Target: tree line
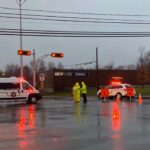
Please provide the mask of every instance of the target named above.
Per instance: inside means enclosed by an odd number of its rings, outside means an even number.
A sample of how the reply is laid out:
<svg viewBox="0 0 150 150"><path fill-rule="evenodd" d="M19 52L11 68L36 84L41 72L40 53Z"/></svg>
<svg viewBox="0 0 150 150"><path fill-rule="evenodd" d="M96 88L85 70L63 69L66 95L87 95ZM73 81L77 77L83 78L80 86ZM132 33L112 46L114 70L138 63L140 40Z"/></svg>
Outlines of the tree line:
<svg viewBox="0 0 150 150"><path fill-rule="evenodd" d="M114 67L114 63L112 62L102 67L99 68L101 69L112 70L116 69L117 70L135 70L137 71L137 75L136 77L139 84L143 87L149 81L150 81L149 77L150 75L150 51L145 51L145 47L140 47L139 50L139 56L136 64L132 64L125 66L126 65L121 65L117 67ZM36 78L39 79L39 74L44 73L45 75L46 81L47 81L45 86L47 86L52 85L53 81L53 69L64 69L65 67L60 61L58 64L54 64L52 61L47 63L44 62L46 61L41 61L36 68ZM20 66L17 64L7 64L4 71L0 71L0 77L8 77L12 76L19 77L20 75ZM23 72L24 78L30 82L32 85L33 81L33 66L31 61L30 64L23 67ZM69 69L93 69L97 68L95 66L91 67L83 66L75 66Z"/></svg>
<svg viewBox="0 0 150 150"><path fill-rule="evenodd" d="M44 73L45 75L45 77L47 82L44 83L47 83L48 85L52 85L53 77L53 69L62 69L64 68L62 63L61 62L57 64L55 64L52 62L45 63L45 61L41 61L35 69L36 69L36 74L37 82L39 78L39 74ZM17 64L7 64L4 70L5 71L0 71L0 77L12 77L12 76L16 77L20 77L20 66ZM28 81L28 82L32 84L33 82L33 66L31 61L29 64L30 65L24 65L23 68L23 73L24 79ZM47 86L46 84L45 86ZM38 86L38 83L37 84Z"/></svg>

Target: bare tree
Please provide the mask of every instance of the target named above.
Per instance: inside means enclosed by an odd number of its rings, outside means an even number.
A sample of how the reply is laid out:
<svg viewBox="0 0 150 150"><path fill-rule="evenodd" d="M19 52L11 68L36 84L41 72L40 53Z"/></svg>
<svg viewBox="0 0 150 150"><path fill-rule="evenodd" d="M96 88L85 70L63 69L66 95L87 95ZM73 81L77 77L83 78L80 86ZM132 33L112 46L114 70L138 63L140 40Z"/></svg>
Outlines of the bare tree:
<svg viewBox="0 0 150 150"><path fill-rule="evenodd" d="M149 51L147 52L146 52L144 56L144 60L149 72L150 72L150 51Z"/></svg>
<svg viewBox="0 0 150 150"><path fill-rule="evenodd" d="M46 70L46 65L44 61L41 61L38 66L38 72L45 72Z"/></svg>
<svg viewBox="0 0 150 150"><path fill-rule="evenodd" d="M53 68L56 68L54 63L52 62L48 62L47 66L47 70L53 70Z"/></svg>
<svg viewBox="0 0 150 150"><path fill-rule="evenodd" d="M120 66L116 67L116 69L121 70L125 70L126 68L126 66L122 65L118 65Z"/></svg>
<svg viewBox="0 0 150 150"><path fill-rule="evenodd" d="M56 68L54 63L53 62L49 62L47 66L47 70L46 77L48 86L47 84L48 87L53 87L53 69Z"/></svg>
<svg viewBox="0 0 150 150"><path fill-rule="evenodd" d="M5 72L6 76L14 76L19 77L20 75L20 69L18 65L14 64L7 64L5 68Z"/></svg>
<svg viewBox="0 0 150 150"><path fill-rule="evenodd" d="M32 69L27 65L26 64L23 68L23 72L24 76L25 79L29 81L28 82L32 83Z"/></svg>
<svg viewBox="0 0 150 150"><path fill-rule="evenodd" d="M114 68L114 63L113 62L109 63L109 64L104 66L104 69L109 70L113 70Z"/></svg>
<svg viewBox="0 0 150 150"><path fill-rule="evenodd" d="M64 67L62 63L60 61L57 66L57 69L63 69Z"/></svg>
<svg viewBox="0 0 150 150"><path fill-rule="evenodd" d="M6 76L4 75L6 74L2 71L0 71L0 77Z"/></svg>
<svg viewBox="0 0 150 150"><path fill-rule="evenodd" d="M149 74L147 66L145 62L144 56L144 52L145 48L144 47L140 47L139 51L140 53L140 55L137 62L137 81L141 84L142 88L143 88L145 84L148 80L148 74Z"/></svg>
<svg viewBox="0 0 150 150"><path fill-rule="evenodd" d="M137 67L133 64L128 65L126 66L127 70L135 70L136 68Z"/></svg>

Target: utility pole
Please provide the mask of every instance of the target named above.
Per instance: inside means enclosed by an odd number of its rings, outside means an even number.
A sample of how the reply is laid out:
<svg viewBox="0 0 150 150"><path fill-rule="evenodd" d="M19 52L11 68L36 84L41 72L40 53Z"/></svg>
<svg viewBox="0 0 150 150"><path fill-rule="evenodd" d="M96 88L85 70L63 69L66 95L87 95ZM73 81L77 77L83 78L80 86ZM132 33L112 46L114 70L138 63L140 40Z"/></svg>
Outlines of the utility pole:
<svg viewBox="0 0 150 150"><path fill-rule="evenodd" d="M98 47L96 47L96 74L97 78L96 83L97 91L99 88L99 72L98 59Z"/></svg>
<svg viewBox="0 0 150 150"><path fill-rule="evenodd" d="M33 69L32 67L33 71L33 87L36 87L36 61L35 54L35 50L33 50L33 64L32 65Z"/></svg>
<svg viewBox="0 0 150 150"><path fill-rule="evenodd" d="M22 46L23 48L22 43L22 6L26 0L16 0L16 2L17 2L19 6L20 18L20 50L22 50ZM24 56L20 55L20 73L21 79L23 76L23 57Z"/></svg>

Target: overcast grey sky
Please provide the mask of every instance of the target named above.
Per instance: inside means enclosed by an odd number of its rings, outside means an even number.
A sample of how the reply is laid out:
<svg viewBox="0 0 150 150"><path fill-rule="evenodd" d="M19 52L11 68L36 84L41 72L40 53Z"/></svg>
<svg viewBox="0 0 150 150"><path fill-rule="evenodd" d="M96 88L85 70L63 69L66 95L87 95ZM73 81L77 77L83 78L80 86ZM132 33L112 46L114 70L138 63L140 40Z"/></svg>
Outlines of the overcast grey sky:
<svg viewBox="0 0 150 150"><path fill-rule="evenodd" d="M32 50L35 49L37 58L45 54L51 53L53 51L64 52L64 59L53 59L50 57L45 59L46 62L51 61L55 63L62 62L64 66L74 64L95 60L95 50L97 46L99 49L99 62L102 67L112 62L116 65L114 66L123 65L127 65L131 64L136 63L137 59L139 55L139 47L144 46L148 52L150 49L150 37L137 37L139 38L131 37L111 38L106 37L96 38L85 38L80 37L76 38L64 37L30 37L26 36L28 37L23 37L23 49L28 49ZM149 8L150 4L150 0L81 0L26 0L22 7L24 9L42 10L49 11L76 12L83 13L106 14L110 14L105 16L100 15L68 14L61 13L39 12L34 12L22 11L22 13L27 13L39 15L54 15L65 16L98 18L109 19L121 19L144 20L150 23L150 10ZM64 22L41 20L22 20L23 24L23 29L28 29L64 31L84 31L107 32L150 32L149 25L126 24L94 23L72 22ZM19 36L8 36L0 35L0 69L4 69L6 65L12 63L20 65L20 59L16 52L20 46ZM0 0L0 13L19 13L17 10L5 9L1 7L16 8L20 8L15 0ZM5 28L9 29L12 28L19 29L19 19L4 18L0 17L0 28ZM28 64L32 59L32 57L23 57L24 64ZM111 14L138 15L148 15L146 16L122 16L109 15Z"/></svg>

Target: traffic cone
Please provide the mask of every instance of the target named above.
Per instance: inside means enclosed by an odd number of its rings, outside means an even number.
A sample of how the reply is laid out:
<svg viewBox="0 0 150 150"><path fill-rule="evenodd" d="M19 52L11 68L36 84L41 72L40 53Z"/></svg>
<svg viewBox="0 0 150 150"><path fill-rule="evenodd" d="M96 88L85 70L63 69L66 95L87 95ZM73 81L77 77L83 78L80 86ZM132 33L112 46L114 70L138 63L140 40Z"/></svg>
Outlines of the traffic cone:
<svg viewBox="0 0 150 150"><path fill-rule="evenodd" d="M142 99L141 93L139 93L138 104L142 104L143 100Z"/></svg>

